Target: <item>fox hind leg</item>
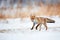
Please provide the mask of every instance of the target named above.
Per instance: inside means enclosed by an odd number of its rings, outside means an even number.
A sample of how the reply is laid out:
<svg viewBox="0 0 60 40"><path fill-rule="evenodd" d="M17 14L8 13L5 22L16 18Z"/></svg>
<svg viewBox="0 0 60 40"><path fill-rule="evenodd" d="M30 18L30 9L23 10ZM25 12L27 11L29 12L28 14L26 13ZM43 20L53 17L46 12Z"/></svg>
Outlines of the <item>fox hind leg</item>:
<svg viewBox="0 0 60 40"><path fill-rule="evenodd" d="M40 24L40 27L39 32L41 29L41 25L43 24Z"/></svg>
<svg viewBox="0 0 60 40"><path fill-rule="evenodd" d="M45 22L44 25L46 28L47 31L47 26Z"/></svg>

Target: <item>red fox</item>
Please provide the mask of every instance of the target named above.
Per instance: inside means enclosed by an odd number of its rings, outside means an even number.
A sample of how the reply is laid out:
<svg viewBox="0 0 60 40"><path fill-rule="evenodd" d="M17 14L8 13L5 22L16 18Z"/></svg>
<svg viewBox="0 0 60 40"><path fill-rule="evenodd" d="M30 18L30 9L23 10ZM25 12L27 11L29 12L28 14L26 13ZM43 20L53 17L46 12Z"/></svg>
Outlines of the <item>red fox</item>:
<svg viewBox="0 0 60 40"><path fill-rule="evenodd" d="M34 27L36 23L37 24L36 29L36 31L38 27L40 24L40 29L38 30L41 30L41 25L43 24L45 27L47 31L48 28L46 23L55 23L55 21L51 19L47 18L40 17L36 17L33 15L31 15L30 18L33 23L33 25L31 29L31 31Z"/></svg>

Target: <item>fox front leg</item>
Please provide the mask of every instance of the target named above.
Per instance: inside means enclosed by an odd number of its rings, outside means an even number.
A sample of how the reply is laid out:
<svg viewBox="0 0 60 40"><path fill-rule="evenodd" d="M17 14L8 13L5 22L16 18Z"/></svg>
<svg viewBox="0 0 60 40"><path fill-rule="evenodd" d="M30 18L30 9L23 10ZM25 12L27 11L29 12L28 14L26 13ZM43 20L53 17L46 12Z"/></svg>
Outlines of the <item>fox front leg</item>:
<svg viewBox="0 0 60 40"><path fill-rule="evenodd" d="M35 25L35 23L33 23L33 25L31 29L32 31Z"/></svg>
<svg viewBox="0 0 60 40"><path fill-rule="evenodd" d="M37 31L37 29L40 24L41 23L37 24L36 29Z"/></svg>

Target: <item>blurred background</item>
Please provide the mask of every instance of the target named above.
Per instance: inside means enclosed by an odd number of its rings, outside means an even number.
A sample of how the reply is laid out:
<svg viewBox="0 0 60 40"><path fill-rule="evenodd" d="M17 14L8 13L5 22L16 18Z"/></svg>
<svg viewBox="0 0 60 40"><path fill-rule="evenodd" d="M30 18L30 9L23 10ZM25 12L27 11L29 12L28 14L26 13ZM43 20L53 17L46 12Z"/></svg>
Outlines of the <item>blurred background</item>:
<svg viewBox="0 0 60 40"><path fill-rule="evenodd" d="M0 18L5 18L3 17L8 18L19 18L22 17L20 18L29 17L30 14L35 14L37 16L60 16L60 0L0 0Z"/></svg>

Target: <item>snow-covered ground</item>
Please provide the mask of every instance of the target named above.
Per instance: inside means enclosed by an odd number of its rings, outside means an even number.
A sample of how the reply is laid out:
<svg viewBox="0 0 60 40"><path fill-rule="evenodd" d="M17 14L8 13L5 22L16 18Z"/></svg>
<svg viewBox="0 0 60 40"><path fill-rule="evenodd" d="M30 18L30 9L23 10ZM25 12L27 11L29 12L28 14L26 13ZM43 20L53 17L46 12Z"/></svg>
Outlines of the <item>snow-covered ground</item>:
<svg viewBox="0 0 60 40"><path fill-rule="evenodd" d="M42 30L41 31L37 30L33 29L35 30L30 30L31 26L32 28L32 23L30 19L28 18L23 19L23 20L19 18L13 19L8 19L7 18L8 22L7 24L4 20L2 22L0 19L0 40L60 40L60 18L58 17L49 17L57 22L53 23L47 23L48 28L47 32L45 29L43 25L42 26Z"/></svg>

